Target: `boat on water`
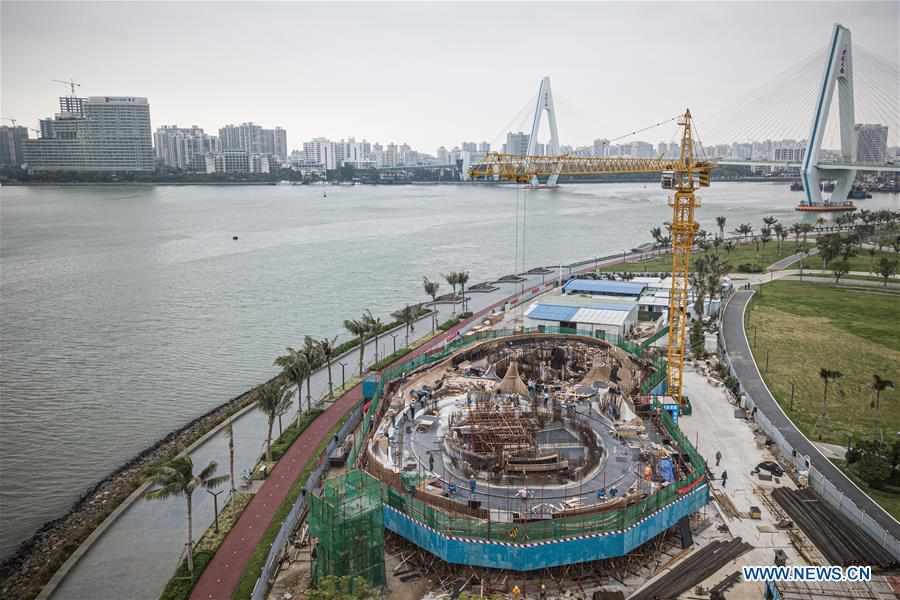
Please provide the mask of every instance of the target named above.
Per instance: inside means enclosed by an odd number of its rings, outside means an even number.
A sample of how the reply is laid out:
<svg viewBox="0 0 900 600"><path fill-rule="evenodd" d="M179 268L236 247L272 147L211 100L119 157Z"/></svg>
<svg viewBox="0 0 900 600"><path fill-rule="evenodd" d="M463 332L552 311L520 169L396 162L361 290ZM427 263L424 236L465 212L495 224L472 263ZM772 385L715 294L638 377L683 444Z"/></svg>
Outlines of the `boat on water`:
<svg viewBox="0 0 900 600"><path fill-rule="evenodd" d="M803 186L801 182L792 182L790 186L790 190L793 191L803 191Z"/></svg>
<svg viewBox="0 0 900 600"><path fill-rule="evenodd" d="M848 194L848 199L863 199L872 198L872 195L865 190L860 188L853 188Z"/></svg>
<svg viewBox="0 0 900 600"><path fill-rule="evenodd" d="M795 211L804 212L820 213L829 212L846 212L855 211L857 208L852 201L848 201L843 202L825 201L821 203L802 203L795 207Z"/></svg>

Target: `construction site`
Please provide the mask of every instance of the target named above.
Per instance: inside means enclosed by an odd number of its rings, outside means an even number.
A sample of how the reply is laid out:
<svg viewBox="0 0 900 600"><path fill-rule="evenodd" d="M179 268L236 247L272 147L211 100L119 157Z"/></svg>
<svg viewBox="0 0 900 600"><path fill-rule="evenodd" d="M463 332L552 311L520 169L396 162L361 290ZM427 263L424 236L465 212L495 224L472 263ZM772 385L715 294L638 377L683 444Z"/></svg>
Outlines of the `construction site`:
<svg viewBox="0 0 900 600"><path fill-rule="evenodd" d="M705 598L833 598L897 599L896 559L876 542L804 487L803 474L786 467L747 416L736 408L711 364L687 365L683 377L691 402L676 425L667 397L651 395L666 375L655 352L627 342L543 330L539 331L484 330L464 337L438 352L386 371L367 406L359 431L347 442L347 466L335 468L318 493L311 495L307 523L297 532L269 598L288 599L298 590L297 572L308 586L330 575L363 578L397 600L459 596L622 599ZM871 565L876 573L872 580L822 589L822 585L745 583L740 576L741 566L766 565ZM725 452L721 467L715 465L715 452ZM730 469L727 489L721 475Z"/></svg>

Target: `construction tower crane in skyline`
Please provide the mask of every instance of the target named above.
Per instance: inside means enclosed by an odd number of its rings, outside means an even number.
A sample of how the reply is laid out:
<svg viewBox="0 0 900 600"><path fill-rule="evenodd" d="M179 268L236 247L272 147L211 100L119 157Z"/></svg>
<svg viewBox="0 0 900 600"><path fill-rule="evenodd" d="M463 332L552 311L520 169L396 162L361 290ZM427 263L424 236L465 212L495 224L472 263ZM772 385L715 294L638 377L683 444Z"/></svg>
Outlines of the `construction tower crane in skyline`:
<svg viewBox="0 0 900 600"><path fill-rule="evenodd" d="M544 156L528 156L492 152L487 154L483 161L471 167L470 176L474 179L490 179L510 181L522 184L531 184L542 177L554 182L558 176L585 176L630 173L661 173L663 189L674 189L674 196L668 200L673 212L671 226L672 250L672 282L669 303L669 331L667 383L667 393L679 404L683 403L683 372L689 321L688 298L690 263L695 234L700 227L695 219L695 210L701 205L695 194L696 188L709 186L711 172L715 164L708 161L700 161L695 158L692 117L689 108L677 119L681 131L680 154L677 159L639 158L578 157L566 155ZM545 109L539 101L538 111ZM542 82L542 92L546 85Z"/></svg>

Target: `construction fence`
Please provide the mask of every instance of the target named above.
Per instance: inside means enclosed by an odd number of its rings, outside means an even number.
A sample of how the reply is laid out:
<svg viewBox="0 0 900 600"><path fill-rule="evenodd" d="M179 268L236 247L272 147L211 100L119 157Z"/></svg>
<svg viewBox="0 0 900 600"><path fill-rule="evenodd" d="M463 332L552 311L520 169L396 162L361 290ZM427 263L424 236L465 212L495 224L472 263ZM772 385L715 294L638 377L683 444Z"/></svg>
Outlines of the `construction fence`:
<svg viewBox="0 0 900 600"><path fill-rule="evenodd" d="M417 498L415 492L408 493L404 486L384 485L382 498L385 506L385 526L417 543L425 537L436 535L454 539L455 544L492 542L514 544L561 541L578 536L607 535L620 537L610 548L610 553L627 552L632 546L625 539L649 539L675 524L674 517L681 518L708 503L708 487L703 485L706 474L705 462L664 409L660 414L661 424L687 457L691 472L682 479L631 505L603 512L520 523L478 518L441 508ZM366 411L351 454L351 464L355 463L364 448L370 430L380 409L384 387L392 381L408 374L423 366L441 361L460 349L481 341L527 335L560 335L590 337L608 342L635 356L642 357L645 349L638 344L599 332L593 336L584 335L572 329L543 327L523 330L497 330L481 332L451 342L440 349L384 371ZM666 361L658 357L653 364L655 372L642 383L642 391L649 392L664 382L666 375ZM463 564L477 564L464 557L479 555L480 565L502 567L506 560L500 560L496 565L484 564L485 552L471 553L461 548ZM436 545L435 553L452 562L454 558L446 556ZM631 538L626 538L629 531L634 532ZM437 545L446 549L446 542Z"/></svg>

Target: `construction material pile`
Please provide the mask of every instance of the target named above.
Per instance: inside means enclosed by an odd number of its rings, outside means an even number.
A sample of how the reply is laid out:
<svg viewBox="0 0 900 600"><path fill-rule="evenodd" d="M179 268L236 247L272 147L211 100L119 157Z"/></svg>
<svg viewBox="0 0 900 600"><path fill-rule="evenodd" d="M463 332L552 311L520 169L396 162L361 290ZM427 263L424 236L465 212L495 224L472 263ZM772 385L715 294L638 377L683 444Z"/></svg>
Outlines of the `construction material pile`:
<svg viewBox="0 0 900 600"><path fill-rule="evenodd" d="M884 569L891 568L898 562L870 536L842 514L834 510L817 496L814 491L808 488L797 490L782 487L774 489L771 496L783 507L790 517L803 531L832 564L844 566L853 565L870 565Z"/></svg>
<svg viewBox="0 0 900 600"><path fill-rule="evenodd" d="M727 542L716 540L696 552L665 575L631 596L628 600L661 600L678 598L681 594L691 589L711 576L728 563L750 550L752 546L744 542L739 537Z"/></svg>

